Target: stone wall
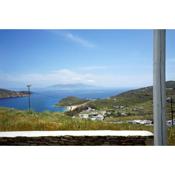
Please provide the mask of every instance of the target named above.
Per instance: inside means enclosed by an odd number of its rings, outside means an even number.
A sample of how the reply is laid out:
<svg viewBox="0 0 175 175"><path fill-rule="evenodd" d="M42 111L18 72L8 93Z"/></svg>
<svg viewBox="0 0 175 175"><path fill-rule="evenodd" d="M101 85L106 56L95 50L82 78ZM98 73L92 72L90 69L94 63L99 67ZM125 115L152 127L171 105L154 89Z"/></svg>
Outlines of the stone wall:
<svg viewBox="0 0 175 175"><path fill-rule="evenodd" d="M43 145L56 146L67 145L74 146L72 145L87 146L96 146L100 145L103 146L122 145L153 145L153 136L144 136L146 137L140 136L132 136L128 137L114 136L57 136L59 137L51 136L46 136L44 137L14 137L16 138L2 137L0 139L0 145L11 145L27 146L34 145L32 146Z"/></svg>

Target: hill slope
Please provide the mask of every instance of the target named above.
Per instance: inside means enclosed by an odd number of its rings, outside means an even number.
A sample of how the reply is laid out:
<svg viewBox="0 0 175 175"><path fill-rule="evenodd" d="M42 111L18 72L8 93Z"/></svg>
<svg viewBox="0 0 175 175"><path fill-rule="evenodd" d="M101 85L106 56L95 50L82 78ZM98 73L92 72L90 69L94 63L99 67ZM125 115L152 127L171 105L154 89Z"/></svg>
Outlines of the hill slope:
<svg viewBox="0 0 175 175"><path fill-rule="evenodd" d="M69 96L61 100L60 101L58 105L61 106L65 106L78 105L86 102L89 100L83 99L81 99L77 97L71 96Z"/></svg>
<svg viewBox="0 0 175 175"><path fill-rule="evenodd" d="M147 87L146 87L128 91L115 96L113 96L108 99L99 99L90 103L89 104L99 109L112 110L113 110L114 113L124 113L127 115L148 115L152 116L153 107L152 103L153 97L153 87L151 86ZM166 93L167 97L173 97L174 100L175 98L175 81L167 81L166 84ZM170 104L167 103L167 113L171 112L170 111Z"/></svg>
<svg viewBox="0 0 175 175"><path fill-rule="evenodd" d="M109 116L117 117L118 116L146 116L150 117L148 118L152 118L153 110L153 86L148 86L150 87L146 87L133 90L127 91L115 96L105 99L99 99L91 101L87 103L86 107L90 107L99 110L105 110L110 113ZM76 97L69 97L62 99L59 103L60 106L66 106L80 104L85 102L85 99L80 99ZM175 81L167 81L166 84L166 91L167 97L173 97L174 100L175 98ZM167 103L167 113L169 117L170 115L170 105L171 104Z"/></svg>
<svg viewBox="0 0 175 175"><path fill-rule="evenodd" d="M21 97L28 96L28 92L24 91L13 91L5 89L0 89L0 98L6 98Z"/></svg>

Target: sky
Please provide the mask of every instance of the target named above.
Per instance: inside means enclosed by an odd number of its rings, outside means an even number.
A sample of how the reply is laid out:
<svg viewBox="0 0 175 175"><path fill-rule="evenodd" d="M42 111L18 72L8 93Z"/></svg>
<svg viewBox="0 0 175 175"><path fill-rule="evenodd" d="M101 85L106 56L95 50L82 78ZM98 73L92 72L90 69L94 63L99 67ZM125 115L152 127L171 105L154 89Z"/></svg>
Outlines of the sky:
<svg viewBox="0 0 175 175"><path fill-rule="evenodd" d="M70 84L81 83L96 86L121 88L140 87L152 85L152 59L153 47L152 43L153 39L153 34L152 30L0 30L0 88L19 88L26 87L26 84L32 84L33 87L41 88L57 84ZM175 30L167 30L166 65L166 80L175 80L175 73L173 72L175 69Z"/></svg>

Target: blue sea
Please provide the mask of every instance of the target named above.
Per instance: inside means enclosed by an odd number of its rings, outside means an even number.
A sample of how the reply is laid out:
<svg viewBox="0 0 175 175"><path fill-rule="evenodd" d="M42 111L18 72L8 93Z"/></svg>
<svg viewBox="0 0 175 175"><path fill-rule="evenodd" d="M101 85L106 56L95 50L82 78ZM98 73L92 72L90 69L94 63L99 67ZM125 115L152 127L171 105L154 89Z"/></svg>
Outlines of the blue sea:
<svg viewBox="0 0 175 175"><path fill-rule="evenodd" d="M125 90L117 89L107 89L103 90L79 90L73 91L65 90L60 90L52 91L54 90L42 91L37 91L32 93L31 98L31 108L32 110L37 112L50 111L56 111L61 112L65 111L65 108L63 107L56 107L55 104L57 104L61 99L66 97L69 96L74 96L82 98L93 99L95 99L100 98L100 99L109 97L115 95L116 95L124 91ZM18 98L8 98L0 99L0 107L8 107L23 110L27 110L28 108L28 97L20 97Z"/></svg>

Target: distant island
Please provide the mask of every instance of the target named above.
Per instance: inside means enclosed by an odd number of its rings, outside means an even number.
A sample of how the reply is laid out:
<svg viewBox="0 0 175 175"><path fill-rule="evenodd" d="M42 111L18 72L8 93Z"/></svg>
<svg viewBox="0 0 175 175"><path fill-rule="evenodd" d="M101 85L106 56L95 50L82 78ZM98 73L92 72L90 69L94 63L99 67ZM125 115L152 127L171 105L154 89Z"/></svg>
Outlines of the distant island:
<svg viewBox="0 0 175 175"><path fill-rule="evenodd" d="M64 90L78 90L89 89L93 89L98 88L96 86L88 85L89 84L77 83L73 83L71 84L56 84L48 87L49 89Z"/></svg>
<svg viewBox="0 0 175 175"><path fill-rule="evenodd" d="M29 95L27 91L15 91L4 89L0 89L0 99L5 98L11 98L20 97L24 97Z"/></svg>

